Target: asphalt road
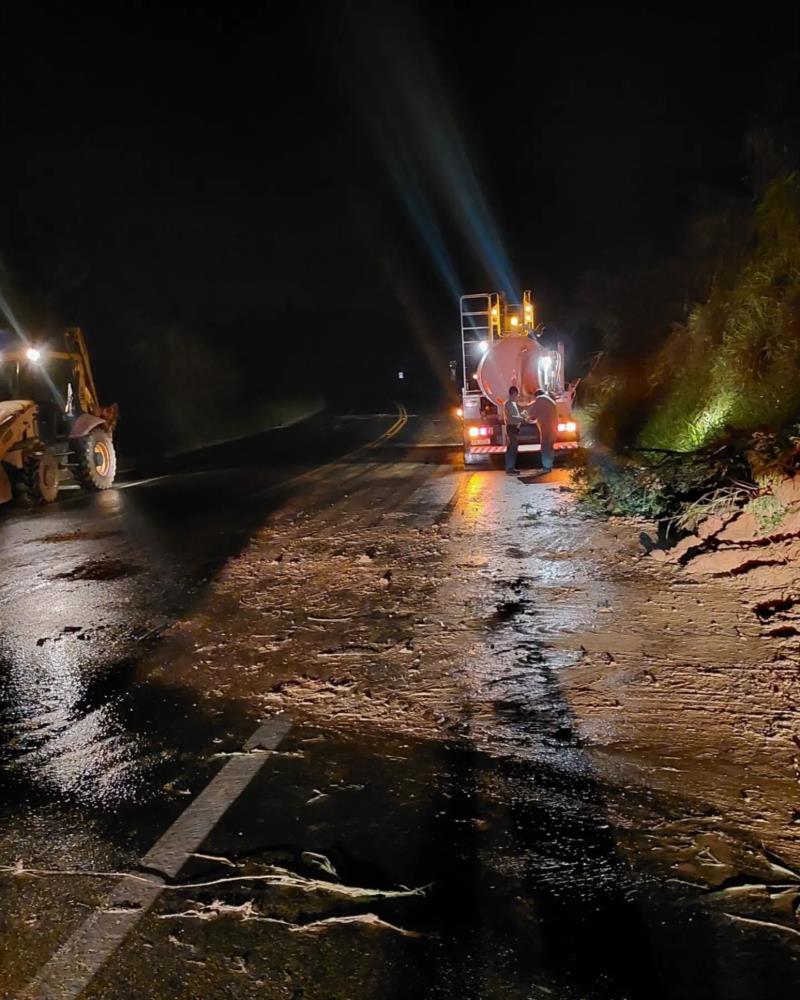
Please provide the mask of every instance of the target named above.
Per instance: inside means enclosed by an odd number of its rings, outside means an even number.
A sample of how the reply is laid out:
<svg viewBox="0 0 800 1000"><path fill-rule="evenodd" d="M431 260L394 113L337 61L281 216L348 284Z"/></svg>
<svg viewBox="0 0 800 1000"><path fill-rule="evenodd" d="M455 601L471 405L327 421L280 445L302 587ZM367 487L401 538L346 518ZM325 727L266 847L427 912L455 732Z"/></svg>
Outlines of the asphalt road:
<svg viewBox="0 0 800 1000"><path fill-rule="evenodd" d="M306 475L325 473L325 464L343 454L359 476L383 445L397 446L399 457L414 441L419 423L398 420L398 412L384 418L316 418L283 431L161 463L148 476L127 475L113 491L97 494L66 490L57 504L33 510L6 509L1 512L3 573L0 579L3 752L17 783L50 781L55 789L92 805L130 800L137 770L118 765L112 774L103 769L104 750L114 738L93 710L128 690L133 666L191 606L223 563L237 552L270 513L306 487ZM131 761L148 751L131 746Z"/></svg>
<svg viewBox="0 0 800 1000"><path fill-rule="evenodd" d="M520 998L765 998L800 982L794 913L800 891L794 852L791 742L760 748L751 734L770 712L771 677L756 669L762 641L732 649L742 603L721 584L687 588L644 562L636 527L594 521L576 508L566 473L514 481L493 470L462 471L454 460L447 423L408 419L404 415L316 422L184 459L100 496L71 495L41 512L2 512L2 811L0 815L0 987L11 997L171 1000L225 997L292 1000ZM706 638L700 671L694 630L668 631L688 615ZM724 672L735 680L737 702L719 695Z"/></svg>

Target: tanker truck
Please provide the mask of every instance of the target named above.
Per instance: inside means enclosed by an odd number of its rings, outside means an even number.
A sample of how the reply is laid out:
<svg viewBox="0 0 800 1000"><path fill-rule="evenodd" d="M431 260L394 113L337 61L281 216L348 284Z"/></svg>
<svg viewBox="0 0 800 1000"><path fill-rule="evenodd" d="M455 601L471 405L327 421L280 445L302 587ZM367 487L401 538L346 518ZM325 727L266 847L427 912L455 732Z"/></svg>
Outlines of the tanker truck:
<svg viewBox="0 0 800 1000"><path fill-rule="evenodd" d="M522 304L508 304L502 292L477 293L462 296L460 300L462 353L462 404L459 409L462 420L465 465L492 462L492 456L505 453L507 441L503 410L511 385L519 389L518 404L523 409L533 401L535 393L542 388L556 400L558 416L557 452L578 448L578 426L572 415L573 387L565 387L563 344L548 349L540 342L535 323L534 306L530 291L524 291ZM540 447L537 425L525 423L519 431L519 453L538 452Z"/></svg>

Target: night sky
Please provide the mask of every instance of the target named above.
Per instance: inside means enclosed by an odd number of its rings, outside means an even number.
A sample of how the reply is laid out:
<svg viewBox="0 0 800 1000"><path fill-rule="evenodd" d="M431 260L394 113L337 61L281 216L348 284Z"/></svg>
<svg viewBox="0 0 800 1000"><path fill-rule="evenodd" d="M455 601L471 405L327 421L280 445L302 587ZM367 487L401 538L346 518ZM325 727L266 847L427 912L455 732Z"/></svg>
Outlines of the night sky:
<svg viewBox="0 0 800 1000"><path fill-rule="evenodd" d="M108 394L131 398L130 340L156 347L166 328L263 374L279 368L282 382L381 384L400 363L419 371L452 355L457 319L454 292L493 289L501 272L535 291L544 321L565 317L585 271L623 272L644 255L667 255L679 248L693 211L715 197L752 197L745 135L754 120L780 119L792 105L800 38L800 13L760 23L758 9L738 21L730 8L680 18L673 10L629 12L472 3L390 7L339 3L265 8L258 14L138 4L136 13L27 12L5 29L2 116L3 209L0 222L3 291L31 331L77 322L87 329Z"/></svg>

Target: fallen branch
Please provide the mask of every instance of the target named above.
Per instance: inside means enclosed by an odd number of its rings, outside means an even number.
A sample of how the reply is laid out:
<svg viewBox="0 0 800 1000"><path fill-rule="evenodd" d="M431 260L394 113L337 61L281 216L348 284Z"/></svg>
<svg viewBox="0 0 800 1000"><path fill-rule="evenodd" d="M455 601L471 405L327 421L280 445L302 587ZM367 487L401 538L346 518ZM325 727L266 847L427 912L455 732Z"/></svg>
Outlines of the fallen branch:
<svg viewBox="0 0 800 1000"><path fill-rule="evenodd" d="M322 892L357 902L373 900L415 898L423 897L432 884L413 889L382 890L353 887L297 875L286 869L271 866L270 872L266 874L233 876L200 882L164 884L164 892L175 892L209 888L225 885L260 882L269 885L306 892ZM112 872L26 868L20 859L12 866L0 866L0 872L18 877L73 877L111 879L128 879L153 885L153 876L120 871Z"/></svg>
<svg viewBox="0 0 800 1000"><path fill-rule="evenodd" d="M725 912L722 914L731 920L754 926L761 928L768 928L790 934L800 938L800 930L778 923L745 917Z"/></svg>
<svg viewBox="0 0 800 1000"><path fill-rule="evenodd" d="M329 917L302 924L260 914L251 899L240 905L229 905L215 899L211 904L201 904L198 908L176 912L155 914L155 920L188 920L211 921L227 916L237 917L246 922L266 923L284 927L292 933L322 934L337 926L352 926L372 930L387 931L411 938L424 937L419 932L411 931L383 920L373 913Z"/></svg>

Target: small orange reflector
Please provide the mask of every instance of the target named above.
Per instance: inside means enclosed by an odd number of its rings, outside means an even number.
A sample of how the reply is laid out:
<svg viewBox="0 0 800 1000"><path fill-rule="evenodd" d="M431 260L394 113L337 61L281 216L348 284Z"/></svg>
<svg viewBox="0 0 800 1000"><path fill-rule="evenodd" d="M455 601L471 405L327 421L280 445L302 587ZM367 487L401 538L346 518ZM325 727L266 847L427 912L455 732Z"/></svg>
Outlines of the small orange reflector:
<svg viewBox="0 0 800 1000"><path fill-rule="evenodd" d="M459 407L455 409L456 416L461 417L463 416L463 411L461 407Z"/></svg>

